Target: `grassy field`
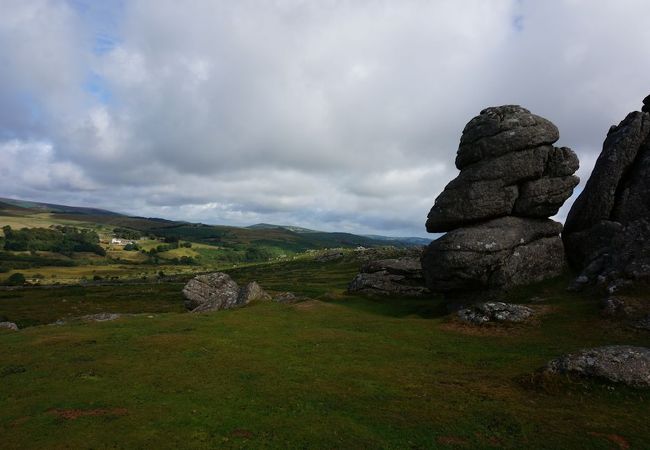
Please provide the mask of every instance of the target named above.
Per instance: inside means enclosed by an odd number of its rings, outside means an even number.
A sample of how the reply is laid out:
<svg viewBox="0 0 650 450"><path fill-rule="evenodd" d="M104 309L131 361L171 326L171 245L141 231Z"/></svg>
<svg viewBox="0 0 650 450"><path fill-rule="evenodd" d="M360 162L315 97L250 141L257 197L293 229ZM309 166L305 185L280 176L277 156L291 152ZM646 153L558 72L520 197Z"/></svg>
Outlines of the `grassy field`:
<svg viewBox="0 0 650 450"><path fill-rule="evenodd" d="M446 315L439 299L371 299L344 294L358 264L346 260L326 263L303 261L235 269L230 274L240 283L255 279L271 291L289 290L313 299L296 304L258 303L242 309L199 315L181 313L181 282L114 287L65 287L57 289L0 292L0 314L26 325L100 311L143 313L110 322L28 327L18 332L0 331L0 441L2 448L143 448L324 448L368 449L493 448L577 448L581 449L646 448L650 438L647 421L650 393L592 382L563 379L540 379L534 372L553 356L587 346L622 343L649 345L650 336L615 325L599 316L596 296L566 293L564 278L510 293L508 300L526 302L536 296L545 312L536 323L521 326L477 328L461 326Z"/></svg>

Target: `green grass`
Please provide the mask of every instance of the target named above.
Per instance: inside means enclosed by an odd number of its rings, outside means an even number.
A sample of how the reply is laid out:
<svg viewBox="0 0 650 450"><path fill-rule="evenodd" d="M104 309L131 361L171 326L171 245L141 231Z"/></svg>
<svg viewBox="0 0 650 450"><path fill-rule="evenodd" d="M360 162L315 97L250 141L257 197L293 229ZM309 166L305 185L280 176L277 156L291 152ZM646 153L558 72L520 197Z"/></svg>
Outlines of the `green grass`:
<svg viewBox="0 0 650 450"><path fill-rule="evenodd" d="M512 292L509 299L526 303L532 296L543 297L549 311L537 324L476 330L458 326L445 315L438 299L421 300L402 298L368 299L343 292L358 265L346 260L320 264L307 261L233 269L230 274L240 283L255 279L272 291L288 290L318 299L292 305L261 303L240 309L200 315L180 313L182 283L96 288L71 288L1 292L0 315L43 321L72 312L69 305L76 305L79 312L114 311L149 313L104 323L74 323L62 326L31 327L17 332L0 332L0 440L3 448L348 448L353 449L400 448L617 448L614 441L621 439L633 448L645 448L650 437L647 421L649 392L578 381L532 382L534 372L553 356L585 346L620 343L649 345L649 336L611 325L598 315L596 297L566 293L562 279Z"/></svg>

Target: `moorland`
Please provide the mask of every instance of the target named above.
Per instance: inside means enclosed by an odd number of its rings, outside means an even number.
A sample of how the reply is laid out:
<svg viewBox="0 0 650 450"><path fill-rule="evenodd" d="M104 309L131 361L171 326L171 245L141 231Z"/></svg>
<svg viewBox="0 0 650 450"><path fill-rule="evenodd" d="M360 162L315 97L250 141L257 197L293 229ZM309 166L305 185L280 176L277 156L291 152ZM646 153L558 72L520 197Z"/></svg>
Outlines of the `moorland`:
<svg viewBox="0 0 650 450"><path fill-rule="evenodd" d="M601 316L597 292L566 292L570 274L507 292L502 300L533 306L543 312L532 323L478 327L463 324L448 314L440 298L368 297L348 293L346 287L358 270L364 254L351 247L331 258L328 247L265 260L208 262L199 249L225 246L234 231L224 229L219 245L183 233L192 226L184 224L174 227L179 242L192 244L160 252L157 264L147 254L108 247L105 256L88 252L66 255L49 251L23 251L24 256L72 260L75 266L22 267L30 286L7 286L0 291L0 317L18 323L20 332L0 330L0 441L4 448L544 448L644 448L650 437L646 424L649 392L597 381L545 376L538 371L550 358L581 348L609 344L647 345L648 335ZM182 286L195 273L218 267L240 284L255 280L271 293L291 291L303 298L298 303L258 302L242 308L207 314L187 314L183 307ZM55 224L84 228L78 219L69 224L71 213L32 213L21 216L15 212L3 224L19 230L23 225L46 228ZM118 227L144 232L123 222L127 219L107 215L103 222L90 222L86 228L105 240ZM74 318L101 312L122 313L117 320L99 323ZM299 249L301 236L283 242L290 234L272 227L274 241ZM136 241L141 247L175 244L157 236ZM181 254L199 259L199 264L171 264L166 257L180 258ZM130 252L145 261L127 264ZM252 239L260 230L241 231ZM644 293L631 291L627 295L640 297ZM233 247L226 252L247 252Z"/></svg>

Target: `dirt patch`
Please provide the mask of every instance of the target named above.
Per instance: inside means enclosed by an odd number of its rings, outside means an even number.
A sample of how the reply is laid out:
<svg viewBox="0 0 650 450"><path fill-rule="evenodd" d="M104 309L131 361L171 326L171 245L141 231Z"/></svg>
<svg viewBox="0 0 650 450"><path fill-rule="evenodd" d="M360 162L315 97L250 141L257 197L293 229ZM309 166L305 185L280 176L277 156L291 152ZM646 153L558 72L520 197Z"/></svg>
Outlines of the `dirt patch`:
<svg viewBox="0 0 650 450"><path fill-rule="evenodd" d="M326 303L316 300L307 300L294 304L293 306L295 309L305 311L310 310L314 310L323 307L328 307L332 306Z"/></svg>
<svg viewBox="0 0 650 450"><path fill-rule="evenodd" d="M456 436L439 436L436 440L438 444L448 446L465 446L469 443L466 439Z"/></svg>
<svg viewBox="0 0 650 450"><path fill-rule="evenodd" d="M254 437L254 433L251 431L243 429L234 429L230 434L231 437L244 438L249 439Z"/></svg>
<svg viewBox="0 0 650 450"><path fill-rule="evenodd" d="M49 409L47 412L65 420L75 420L81 417L115 416L123 416L128 414L128 410L125 408L96 408L94 409Z"/></svg>
<svg viewBox="0 0 650 450"><path fill-rule="evenodd" d="M587 434L597 437L603 438L609 441L617 446L621 450L627 450L631 448L630 444L626 439L621 436L616 434L611 434L594 432L590 432Z"/></svg>

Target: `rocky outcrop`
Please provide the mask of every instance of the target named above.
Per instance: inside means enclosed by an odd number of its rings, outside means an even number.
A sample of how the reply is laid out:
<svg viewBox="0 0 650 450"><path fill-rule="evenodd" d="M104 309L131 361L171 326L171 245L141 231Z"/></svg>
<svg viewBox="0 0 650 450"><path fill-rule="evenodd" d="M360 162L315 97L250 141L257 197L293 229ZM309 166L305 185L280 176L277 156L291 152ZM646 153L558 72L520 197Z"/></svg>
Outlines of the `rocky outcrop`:
<svg viewBox="0 0 650 450"><path fill-rule="evenodd" d="M5 329L14 331L18 331L19 328L18 327L15 323L6 321L2 322L0 322L0 329Z"/></svg>
<svg viewBox="0 0 650 450"><path fill-rule="evenodd" d="M259 300L267 300L271 298L256 282L252 282L240 289L238 285L229 275L219 272L209 274L196 276L186 284L182 291L185 298L185 307L192 312L203 312L234 308L244 306L252 301Z"/></svg>
<svg viewBox="0 0 650 450"><path fill-rule="evenodd" d="M422 264L427 285L432 291L445 292L473 289L500 289L541 280L560 274L564 266L564 253L560 236L562 225L547 219L557 212L579 181L573 174L578 168L578 158L571 149L551 145L560 137L557 128L549 121L515 104L486 109L468 123L463 132L456 160L460 174L445 187L429 213L426 226L428 232L449 232L430 244L423 253Z"/></svg>
<svg viewBox="0 0 650 450"><path fill-rule="evenodd" d="M584 377L604 379L611 382L620 383L639 388L650 388L650 349L644 347L622 346L614 345L582 350L576 353L565 355L549 362L544 370L546 373L575 375Z"/></svg>
<svg viewBox="0 0 650 450"><path fill-rule="evenodd" d="M460 309L457 313L460 320L473 324L480 325L492 322L522 322L532 316L534 312L531 308L521 305L512 304L501 302L486 302L475 304L467 308Z"/></svg>
<svg viewBox="0 0 650 450"><path fill-rule="evenodd" d="M389 295L420 296L429 292L424 285L424 281L420 259L411 257L404 258L389 259L370 261L362 266L360 271L348 286L348 292L353 293L359 292L360 293L376 295Z"/></svg>
<svg viewBox="0 0 650 450"><path fill-rule="evenodd" d="M563 237L570 264L581 273L582 280L589 282L597 280L615 285L622 280L633 280L650 277L650 115L647 111L650 97L644 98L644 112L632 112L617 126L612 126L604 142L602 151L582 193L576 200L567 217Z"/></svg>
<svg viewBox="0 0 650 450"><path fill-rule="evenodd" d="M427 285L433 290L444 292L463 290L501 289L542 280L550 276L559 274L564 266L564 252L560 238L561 224L547 219L527 219L515 217L504 217L476 225L457 229L446 234L431 244L425 252L422 259Z"/></svg>

